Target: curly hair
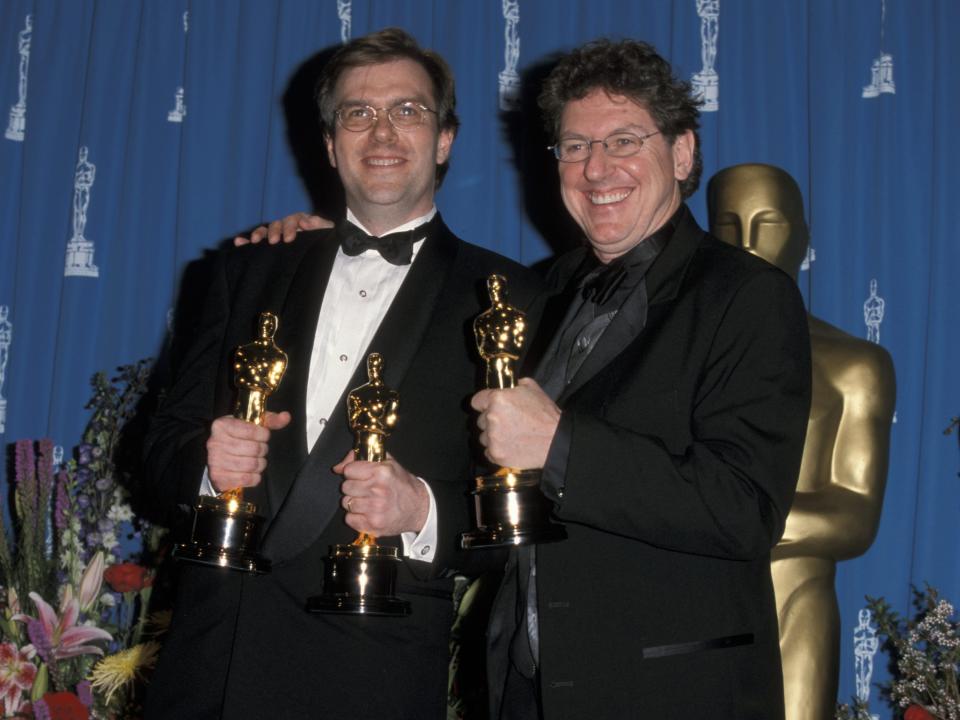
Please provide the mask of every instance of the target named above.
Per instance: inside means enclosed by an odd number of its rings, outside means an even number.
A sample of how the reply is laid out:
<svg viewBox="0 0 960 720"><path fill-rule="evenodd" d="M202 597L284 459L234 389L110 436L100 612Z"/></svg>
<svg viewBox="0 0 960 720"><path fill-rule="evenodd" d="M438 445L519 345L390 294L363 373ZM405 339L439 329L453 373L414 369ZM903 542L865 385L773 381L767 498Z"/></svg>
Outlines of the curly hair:
<svg viewBox="0 0 960 720"><path fill-rule="evenodd" d="M323 68L316 82L314 95L320 115L321 129L326 136L332 137L336 130L336 87L343 74L352 68L380 64L405 59L412 60L420 65L431 80L438 126L441 131L449 131L456 135L460 122L455 110L456 105L455 82L450 66L438 53L422 48L412 36L400 28L392 27L351 40L336 51ZM436 168L438 187L449 166L449 160Z"/></svg>
<svg viewBox="0 0 960 720"><path fill-rule="evenodd" d="M698 132L701 101L693 97L690 84L674 77L670 64L648 43L632 40L615 41L600 39L588 43L563 56L546 79L538 99L547 131L555 140L558 136L563 109L568 102L582 99L595 90L602 89L608 93L625 96L646 109L655 121L657 128L670 143L689 129L693 132L695 141L693 165L687 178L679 183L683 198L689 198L698 188L702 171L702 161Z"/></svg>

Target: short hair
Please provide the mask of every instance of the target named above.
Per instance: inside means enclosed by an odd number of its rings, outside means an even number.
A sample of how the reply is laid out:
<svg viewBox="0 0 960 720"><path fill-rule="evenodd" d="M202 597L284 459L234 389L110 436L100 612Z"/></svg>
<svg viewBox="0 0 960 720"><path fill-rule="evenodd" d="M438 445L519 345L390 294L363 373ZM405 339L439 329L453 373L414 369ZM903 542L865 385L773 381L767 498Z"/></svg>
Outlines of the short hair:
<svg viewBox="0 0 960 720"><path fill-rule="evenodd" d="M452 132L455 136L460 124L455 111L456 101L454 77L446 61L436 52L422 48L412 36L400 28L390 27L349 41L336 51L321 72L315 87L315 97L319 111L321 128L325 135L332 137L336 129L335 91L341 76L349 69L407 59L414 61L424 69L431 81L439 130ZM437 187L450 166L448 161L437 167Z"/></svg>
<svg viewBox="0 0 960 720"><path fill-rule="evenodd" d="M612 41L605 38L588 43L564 55L548 76L538 99L547 131L556 140L559 134L562 112L568 102L582 99L595 90L603 90L610 94L622 95L642 106L650 113L659 130L670 143L689 129L694 133L695 144L693 163L688 177L679 183L683 199L691 196L699 185L702 168L702 157L699 145L699 107L703 101L693 97L690 83L675 78L670 65L649 43L633 40Z"/></svg>

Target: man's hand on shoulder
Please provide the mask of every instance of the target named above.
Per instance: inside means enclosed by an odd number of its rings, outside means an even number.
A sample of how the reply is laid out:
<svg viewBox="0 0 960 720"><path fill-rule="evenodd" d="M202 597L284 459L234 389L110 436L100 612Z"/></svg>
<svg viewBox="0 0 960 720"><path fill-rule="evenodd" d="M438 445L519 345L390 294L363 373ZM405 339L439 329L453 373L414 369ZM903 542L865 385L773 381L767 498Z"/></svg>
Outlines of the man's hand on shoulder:
<svg viewBox="0 0 960 720"><path fill-rule="evenodd" d="M320 216L299 212L287 216L280 220L275 220L267 226L260 226L253 230L249 238L237 235L234 239L234 246L259 243L265 239L271 245L281 242L288 243L292 242L300 230L312 230L333 227L333 222Z"/></svg>

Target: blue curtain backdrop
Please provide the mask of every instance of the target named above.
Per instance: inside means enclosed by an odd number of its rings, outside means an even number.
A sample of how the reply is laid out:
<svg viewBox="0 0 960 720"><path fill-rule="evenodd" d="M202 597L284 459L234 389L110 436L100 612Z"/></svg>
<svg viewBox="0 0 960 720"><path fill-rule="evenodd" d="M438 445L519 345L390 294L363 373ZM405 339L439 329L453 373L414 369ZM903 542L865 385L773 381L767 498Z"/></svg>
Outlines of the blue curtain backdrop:
<svg viewBox="0 0 960 720"><path fill-rule="evenodd" d="M813 243L799 281L812 313L856 336L867 337L864 304L874 293L884 304L874 336L895 358L898 392L887 492L879 535L867 555L839 564L837 582L843 624L840 698L854 695L853 629L865 594L884 595L902 612L908 609L909 585L930 582L960 602L960 488L957 437L942 434L951 417L960 413L960 335L956 332L960 177L957 119L960 114L960 69L954 61L960 4L951 0L413 0L4 0L0 5L0 365L0 443L47 436L69 450L80 439L91 374L158 353L173 328L169 320L184 266L238 231L330 199L322 186L304 187L318 163L316 134L296 112L312 55L349 37L397 24L448 58L457 77L463 126L438 204L455 233L531 264L561 245L565 225L550 204L555 178L534 130L526 94L513 98L518 78L534 79L550 55L601 35L651 41L687 79L712 67L718 79L717 108L703 113L704 179L731 163L766 162L788 169L804 189ZM690 203L702 224L706 223L703 190ZM880 718L890 716L874 691L869 702ZM716 57L709 52L710 33L716 33ZM884 678L879 657L872 680Z"/></svg>

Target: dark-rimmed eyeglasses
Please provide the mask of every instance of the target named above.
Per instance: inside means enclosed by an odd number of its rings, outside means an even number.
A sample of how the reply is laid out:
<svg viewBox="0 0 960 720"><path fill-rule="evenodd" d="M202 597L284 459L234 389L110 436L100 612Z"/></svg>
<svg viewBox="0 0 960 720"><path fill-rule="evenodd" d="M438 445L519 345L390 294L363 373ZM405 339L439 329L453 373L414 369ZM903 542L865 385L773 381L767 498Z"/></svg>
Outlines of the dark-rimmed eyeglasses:
<svg viewBox="0 0 960 720"><path fill-rule="evenodd" d="M655 131L642 136L629 132L616 132L602 139L569 138L562 139L556 144L548 147L559 161L571 163L585 161L591 156L593 144L601 144L605 153L609 156L620 158L632 156L642 148L645 140L660 133L660 131Z"/></svg>
<svg viewBox="0 0 960 720"><path fill-rule="evenodd" d="M360 132L368 129L374 125L381 111L385 113L387 118L393 127L400 130L407 130L415 128L423 124L429 113L437 114L435 111L419 103L411 101L406 101L387 108L376 108L363 104L346 104L336 110L336 117L339 124L346 130L354 132Z"/></svg>

